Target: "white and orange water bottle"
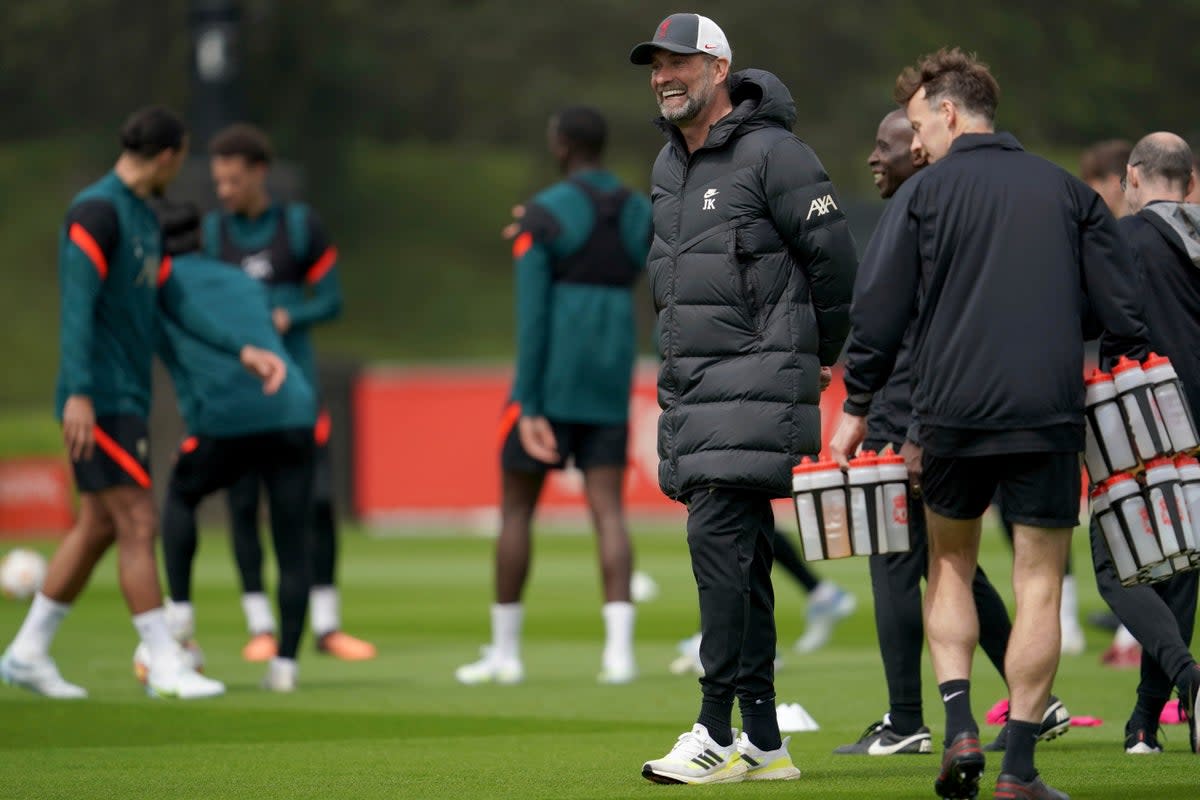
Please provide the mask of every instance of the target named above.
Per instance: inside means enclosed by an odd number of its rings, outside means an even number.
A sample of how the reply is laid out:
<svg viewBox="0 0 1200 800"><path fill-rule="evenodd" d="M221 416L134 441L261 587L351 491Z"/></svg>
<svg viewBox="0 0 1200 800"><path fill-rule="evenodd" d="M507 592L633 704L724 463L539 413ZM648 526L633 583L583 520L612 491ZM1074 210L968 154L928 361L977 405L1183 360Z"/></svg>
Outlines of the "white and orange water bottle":
<svg viewBox="0 0 1200 800"><path fill-rule="evenodd" d="M1184 455L1178 455L1175 460L1176 468L1179 473L1181 486L1191 525L1188 531L1189 558L1194 566L1200 566L1200 532L1197 528L1200 523L1200 462L1195 457Z"/></svg>
<svg viewBox="0 0 1200 800"><path fill-rule="evenodd" d="M864 451L849 461L847 480L850 510L852 547L854 555L870 555L885 551L880 549L879 530L880 483L877 455L872 451Z"/></svg>
<svg viewBox="0 0 1200 800"><path fill-rule="evenodd" d="M1133 469L1138 465L1117 397L1117 392L1112 375L1094 369L1085 380L1085 415L1086 429L1085 462L1091 482L1098 485L1114 473Z"/></svg>
<svg viewBox="0 0 1200 800"><path fill-rule="evenodd" d="M1143 365L1143 371L1151 390L1174 451L1180 453L1192 452L1200 445L1200 441L1182 385L1173 366L1168 358L1152 353Z"/></svg>
<svg viewBox="0 0 1200 800"><path fill-rule="evenodd" d="M1163 558L1170 562L1172 570L1165 572L1164 577L1192 568L1189 550L1188 537L1191 531L1191 522L1181 485L1179 473L1172 458L1164 457L1147 463L1145 475L1147 506Z"/></svg>
<svg viewBox="0 0 1200 800"><path fill-rule="evenodd" d="M843 558L853 555L850 533L850 522L845 477L840 467L833 461L812 462L807 459L793 469L793 490L805 559L809 561Z"/></svg>
<svg viewBox="0 0 1200 800"><path fill-rule="evenodd" d="M1105 529L1107 542L1115 564L1122 548L1128 551L1136 567L1135 577L1131 582L1121 581L1126 586L1146 581L1154 569L1161 566L1165 560L1160 548L1157 535L1142 488L1131 473L1116 473L1104 484L1116 524L1112 537ZM1102 526L1105 520L1101 517Z"/></svg>
<svg viewBox="0 0 1200 800"><path fill-rule="evenodd" d="M883 533L881 537L886 539L887 549L880 552L896 553L909 552L911 548L909 529L908 476L904 459L899 453L883 453L878 458L880 488L883 510L881 516Z"/></svg>
<svg viewBox="0 0 1200 800"><path fill-rule="evenodd" d="M1109 496L1109 486L1107 481L1093 489L1090 495L1091 514L1096 520L1119 580L1123 586L1137 585L1139 579L1139 567L1133 555L1132 542L1111 504Z"/></svg>
<svg viewBox="0 0 1200 800"><path fill-rule="evenodd" d="M1145 373L1138 362L1122 357L1112 370L1114 384L1129 433L1132 439L1136 454L1143 464L1170 453L1170 441Z"/></svg>

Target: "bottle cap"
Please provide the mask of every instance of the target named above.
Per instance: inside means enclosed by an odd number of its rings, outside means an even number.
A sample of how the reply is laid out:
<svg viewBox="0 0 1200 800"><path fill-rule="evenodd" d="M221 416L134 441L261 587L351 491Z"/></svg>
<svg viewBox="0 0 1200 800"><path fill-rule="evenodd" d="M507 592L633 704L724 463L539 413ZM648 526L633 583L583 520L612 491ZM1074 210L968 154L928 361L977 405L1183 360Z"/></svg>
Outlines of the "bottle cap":
<svg viewBox="0 0 1200 800"><path fill-rule="evenodd" d="M793 474L807 474L837 470L841 470L837 463L831 460L827 461L814 461L808 457L804 457L799 465L795 466L792 470Z"/></svg>
<svg viewBox="0 0 1200 800"><path fill-rule="evenodd" d="M1148 357L1143 363L1143 369L1149 369L1162 366L1171 366L1171 362L1169 358L1151 352Z"/></svg>
<svg viewBox="0 0 1200 800"><path fill-rule="evenodd" d="M1136 369L1140 370L1141 366L1138 362L1123 356L1122 356L1112 370L1112 374L1114 375Z"/></svg>
<svg viewBox="0 0 1200 800"><path fill-rule="evenodd" d="M1169 456L1162 456L1146 462L1145 466L1147 470L1165 466L1174 466L1174 459Z"/></svg>
<svg viewBox="0 0 1200 800"><path fill-rule="evenodd" d="M1114 381L1111 375L1098 369L1093 369L1091 373L1085 378L1085 385L1089 386L1100 383Z"/></svg>
<svg viewBox="0 0 1200 800"><path fill-rule="evenodd" d="M1200 466L1200 460L1192 456L1184 454L1181 454L1175 457L1175 463L1177 467L1194 466Z"/></svg>
<svg viewBox="0 0 1200 800"><path fill-rule="evenodd" d="M1126 472L1123 472L1114 474L1099 485L1106 492L1121 483L1129 481L1135 481L1134 475Z"/></svg>

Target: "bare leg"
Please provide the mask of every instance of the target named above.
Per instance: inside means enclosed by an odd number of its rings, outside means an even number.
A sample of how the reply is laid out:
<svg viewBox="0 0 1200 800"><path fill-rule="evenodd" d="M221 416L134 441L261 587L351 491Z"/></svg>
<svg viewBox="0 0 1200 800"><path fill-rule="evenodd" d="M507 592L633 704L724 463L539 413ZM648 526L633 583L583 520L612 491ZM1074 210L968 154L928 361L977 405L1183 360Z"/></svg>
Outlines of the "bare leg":
<svg viewBox="0 0 1200 800"><path fill-rule="evenodd" d="M979 639L979 626L973 592L973 584L978 558L981 525L979 520L955 520L940 515L925 507L928 530L929 562L928 584L924 602L925 626L935 673L939 683L955 680L968 680L971 672L972 656Z"/></svg>
<svg viewBox="0 0 1200 800"><path fill-rule="evenodd" d="M597 537L597 545L606 602L629 602L633 555L624 516L622 492L625 467L619 466L590 467L585 473L585 491Z"/></svg>
<svg viewBox="0 0 1200 800"><path fill-rule="evenodd" d="M1061 633L1059 612L1063 577L1070 545L1070 529L1046 529L1017 524L1014 528L1014 554L1013 583L1016 605L1013 627L1006 659L1006 673L1010 689L1010 717L1016 720L1041 721L1059 662Z"/></svg>
<svg viewBox="0 0 1200 800"><path fill-rule="evenodd" d="M505 470L502 477L501 527L496 546L495 579L496 604L520 603L529 570L531 553L531 528L533 515L545 478L544 473L525 473Z"/></svg>
<svg viewBox="0 0 1200 800"><path fill-rule="evenodd" d="M75 524L52 556L42 590L42 594L54 601L68 605L73 603L85 587L97 563L114 541L116 533L113 521L96 494L88 492L80 494L80 512Z"/></svg>
<svg viewBox="0 0 1200 800"><path fill-rule="evenodd" d="M155 545L157 518L150 490L134 487L122 486L99 492L100 499L115 524L119 563L118 571L121 588L131 613L135 616L162 606L163 601L157 568Z"/></svg>

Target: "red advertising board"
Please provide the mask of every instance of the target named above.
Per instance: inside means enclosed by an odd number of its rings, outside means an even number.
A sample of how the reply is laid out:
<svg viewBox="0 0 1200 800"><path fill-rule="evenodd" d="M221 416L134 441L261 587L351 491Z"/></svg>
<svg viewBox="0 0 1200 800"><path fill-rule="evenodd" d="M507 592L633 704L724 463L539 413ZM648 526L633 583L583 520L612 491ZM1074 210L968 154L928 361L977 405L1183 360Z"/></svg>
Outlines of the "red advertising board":
<svg viewBox="0 0 1200 800"><path fill-rule="evenodd" d="M510 387L511 371L506 369L469 368L381 369L366 370L356 384L354 402L354 501L357 514L367 523L492 520L498 502L500 480L498 460L502 415ZM631 514L681 514L682 508L664 497L658 487L656 374L652 366L638 369L631 403L629 464L626 501ZM572 470L550 474L538 508L550 514L580 515L585 511L580 473ZM839 374L822 399L823 441L827 441L840 410L844 392Z"/></svg>
<svg viewBox="0 0 1200 800"><path fill-rule="evenodd" d="M72 526L73 518L69 478L66 463L60 458L22 458L0 461L0 537L64 532Z"/></svg>

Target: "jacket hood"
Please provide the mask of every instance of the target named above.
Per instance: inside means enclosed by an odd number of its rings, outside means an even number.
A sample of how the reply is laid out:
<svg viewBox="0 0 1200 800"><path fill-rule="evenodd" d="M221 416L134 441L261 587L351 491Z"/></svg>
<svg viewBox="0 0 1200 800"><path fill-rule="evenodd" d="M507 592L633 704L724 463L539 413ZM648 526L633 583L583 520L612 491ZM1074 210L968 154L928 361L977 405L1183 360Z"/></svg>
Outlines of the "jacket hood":
<svg viewBox="0 0 1200 800"><path fill-rule="evenodd" d="M722 146L732 138L756 129L775 126L790 130L797 119L794 101L790 92L780 79L772 73L757 69L747 69L731 74L729 80L733 111L713 125L705 144L705 148ZM678 128L664 118L660 116L656 122L677 144L683 140Z"/></svg>
<svg viewBox="0 0 1200 800"><path fill-rule="evenodd" d="M1149 221L1156 223L1155 227L1167 234L1175 246L1183 251L1196 267L1200 267L1200 205L1174 202L1156 202L1145 207L1144 211L1149 217Z"/></svg>

